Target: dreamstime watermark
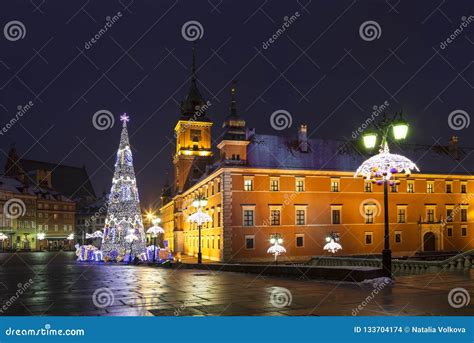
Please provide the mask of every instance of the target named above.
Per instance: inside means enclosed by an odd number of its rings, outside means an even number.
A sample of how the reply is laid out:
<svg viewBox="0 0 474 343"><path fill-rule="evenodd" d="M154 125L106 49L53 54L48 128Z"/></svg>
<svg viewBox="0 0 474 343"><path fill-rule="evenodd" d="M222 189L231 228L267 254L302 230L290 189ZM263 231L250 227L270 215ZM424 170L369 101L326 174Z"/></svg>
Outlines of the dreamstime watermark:
<svg viewBox="0 0 474 343"><path fill-rule="evenodd" d="M285 207L291 205L293 201L297 195L296 191L295 193L291 193L290 195L286 194L284 196L284 200L282 205L281 208L279 208L281 214ZM262 223L263 226L268 226L272 225L271 222L271 214L270 217L265 219Z"/></svg>
<svg viewBox="0 0 474 343"><path fill-rule="evenodd" d="M4 35L6 39L13 42L13 41L17 41L21 39L24 39L26 35L26 28L24 24L20 21L16 20L15 20L8 22L4 27Z"/></svg>
<svg viewBox="0 0 474 343"><path fill-rule="evenodd" d="M8 336L85 336L85 329L52 329L50 324L45 324L44 328L34 329L18 329L10 327L5 330L5 335Z"/></svg>
<svg viewBox="0 0 474 343"><path fill-rule="evenodd" d="M270 117L270 123L273 129L280 131L291 127L292 123L292 117L290 113L288 111L280 109L272 113Z"/></svg>
<svg viewBox="0 0 474 343"><path fill-rule="evenodd" d="M199 21L193 20L184 23L181 29L181 33L183 38L188 41L195 41L202 38L204 34L204 29L202 25Z"/></svg>
<svg viewBox="0 0 474 343"><path fill-rule="evenodd" d="M102 287L104 288L99 288L95 290L92 296L92 301L94 305L98 308L103 308L101 309L108 307L112 305L115 299L113 291L110 288L106 287Z"/></svg>
<svg viewBox="0 0 474 343"><path fill-rule="evenodd" d="M443 50L451 43L460 35L461 35L464 30L464 28L467 28L471 22L472 23L474 20L474 16L470 15L472 16L467 17L465 16L461 17L462 22L461 23L457 29L453 31L447 39L441 42L440 43L440 48Z"/></svg>
<svg viewBox="0 0 474 343"><path fill-rule="evenodd" d="M359 34L362 39L366 41L373 41L380 38L381 36L382 30L379 24L375 21L369 20L371 21L366 21L360 25L359 30Z"/></svg>
<svg viewBox="0 0 474 343"><path fill-rule="evenodd" d="M20 297L33 283L33 279L30 278L28 281L23 284L18 282L17 286L18 288L15 294L8 299L6 301L2 306L0 309L0 313L3 313L7 311L9 307L13 305Z"/></svg>
<svg viewBox="0 0 474 343"><path fill-rule="evenodd" d="M33 101L29 101L28 103L22 106L23 105L18 105L16 114L0 129L0 135L3 135L8 132L8 130L12 128L34 105Z"/></svg>
<svg viewBox="0 0 474 343"><path fill-rule="evenodd" d="M16 198L12 198L5 202L5 203L3 207L3 212L6 218L12 219L16 219L25 215L26 211L26 206L23 200Z"/></svg>
<svg viewBox="0 0 474 343"><path fill-rule="evenodd" d="M262 43L262 48L266 50L270 47L270 45L277 41L292 24L300 17L300 14L297 10L293 15L284 17L284 22L278 30L268 39Z"/></svg>
<svg viewBox="0 0 474 343"><path fill-rule="evenodd" d="M448 302L451 307L456 308L460 308L468 306L470 303L470 296L469 292L465 289L460 287L459 287L451 289L448 295Z"/></svg>
<svg viewBox="0 0 474 343"><path fill-rule="evenodd" d="M206 111L213 105L210 101L206 101L206 103L202 106L196 106L195 109L193 116L180 128L180 130L174 133L174 137L177 138L178 134L183 132L192 125L192 122L199 121L199 117L200 118L205 115Z"/></svg>
<svg viewBox="0 0 474 343"><path fill-rule="evenodd" d="M283 308L291 305L292 301L292 295L291 291L286 288L280 287L275 287L272 291L270 295L270 304L274 307L279 308Z"/></svg>
<svg viewBox="0 0 474 343"><path fill-rule="evenodd" d="M123 15L119 10L115 15L106 17L106 22L103 26L90 40L85 42L84 45L85 49L88 50L96 43L100 40L103 35L110 29L111 29L114 24L118 22Z"/></svg>
<svg viewBox="0 0 474 343"><path fill-rule="evenodd" d="M371 126L371 125L380 114L384 113L384 112L390 105L388 101L385 101L384 103L379 106L375 105L373 107L373 111L371 114L357 129L352 132L352 138L355 139L361 134L369 127Z"/></svg>
<svg viewBox="0 0 474 343"><path fill-rule="evenodd" d="M357 316L359 313L361 311L378 295L380 291L392 282L389 278L382 278L384 279L380 281L382 282L376 282L372 284L374 288L371 292L357 307L352 309L352 316Z"/></svg>
<svg viewBox="0 0 474 343"><path fill-rule="evenodd" d="M455 205L450 214L450 215L445 218L441 220L441 224L443 227L449 224L454 218L457 214L461 212L461 209L463 209L464 204L468 204L470 200L474 197L474 193L470 193L464 195L461 200L461 204Z"/></svg>
<svg viewBox="0 0 474 343"><path fill-rule="evenodd" d="M103 109L94 113L92 120L93 125L96 129L101 131L109 129L113 127L115 122L114 116L110 111Z"/></svg>
<svg viewBox="0 0 474 343"><path fill-rule="evenodd" d="M364 218L366 218L369 213L375 218L381 214L381 206L378 200L377 200L373 198L369 198L362 201L359 206L359 211L360 215Z"/></svg>
<svg viewBox="0 0 474 343"><path fill-rule="evenodd" d="M470 123L470 117L469 115L466 111L458 109L453 111L448 115L448 124L451 129L454 130L458 131L469 127Z"/></svg>

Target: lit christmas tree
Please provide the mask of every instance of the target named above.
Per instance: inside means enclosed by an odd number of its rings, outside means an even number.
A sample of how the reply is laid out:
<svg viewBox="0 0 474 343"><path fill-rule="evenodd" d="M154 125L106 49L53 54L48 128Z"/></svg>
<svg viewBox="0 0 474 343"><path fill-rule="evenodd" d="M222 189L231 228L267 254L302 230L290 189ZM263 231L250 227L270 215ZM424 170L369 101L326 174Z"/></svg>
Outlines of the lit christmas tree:
<svg viewBox="0 0 474 343"><path fill-rule="evenodd" d="M146 238L142 221L139 198L133 164L132 154L129 142L127 127L126 123L129 121L129 117L125 114L120 117L123 125L115 166L115 170L108 202L108 207L101 249L102 250L105 261L123 261L127 255L131 254L131 259L137 256L141 259L146 259L145 248L146 242ZM137 239L132 242L126 238L133 234ZM131 260L128 255L126 260Z"/></svg>

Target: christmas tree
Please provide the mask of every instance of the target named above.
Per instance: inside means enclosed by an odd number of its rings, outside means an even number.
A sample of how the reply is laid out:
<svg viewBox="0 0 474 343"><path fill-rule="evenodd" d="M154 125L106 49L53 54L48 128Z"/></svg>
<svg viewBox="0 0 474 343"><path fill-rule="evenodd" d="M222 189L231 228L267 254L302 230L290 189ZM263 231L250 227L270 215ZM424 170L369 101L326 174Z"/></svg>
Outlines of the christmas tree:
<svg viewBox="0 0 474 343"><path fill-rule="evenodd" d="M108 202L108 207L101 249L103 253L104 260L109 261L114 261L131 260L137 256L142 259L146 258L145 250L146 238L142 221L139 198L133 164L132 154L130 146L127 128L128 116L125 114L120 117L123 125L115 166L115 170ZM128 239L134 235L137 239Z"/></svg>

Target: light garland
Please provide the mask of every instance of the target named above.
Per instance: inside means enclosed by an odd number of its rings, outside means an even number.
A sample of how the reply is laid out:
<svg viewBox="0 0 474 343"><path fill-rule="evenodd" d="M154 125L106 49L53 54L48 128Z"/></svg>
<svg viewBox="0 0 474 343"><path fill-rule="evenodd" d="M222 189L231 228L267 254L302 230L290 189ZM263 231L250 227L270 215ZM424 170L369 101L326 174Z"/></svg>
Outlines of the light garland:
<svg viewBox="0 0 474 343"><path fill-rule="evenodd" d="M145 232L148 234L155 235L164 234L165 232L163 228L157 225L155 225L151 227Z"/></svg>
<svg viewBox="0 0 474 343"><path fill-rule="evenodd" d="M357 170L354 177L363 176L365 179L375 181L378 185L383 184L384 181L390 181L391 186L395 185L394 175L400 173L405 173L406 175L410 175L412 170L419 171L418 167L410 160L402 155L392 154L389 151L388 145L385 141L378 154L366 160Z"/></svg>
<svg viewBox="0 0 474 343"><path fill-rule="evenodd" d="M98 230L92 233L93 234L86 233L86 239L103 238L103 232Z"/></svg>
<svg viewBox="0 0 474 343"><path fill-rule="evenodd" d="M128 251L133 251L132 259L136 256L143 260L146 260L146 238L141 215L138 190L136 186L136 180L134 171L132 154L129 142L128 133L126 124L130 119L125 113L121 118L123 125L119 146L108 204L107 213L101 248L104 255L104 260L109 261L123 261ZM131 238L131 235L135 235L136 239Z"/></svg>
<svg viewBox="0 0 474 343"><path fill-rule="evenodd" d="M283 254L286 253L286 249L282 246L277 243L274 244L274 245L270 247L267 251L267 253L272 254L275 256L278 256Z"/></svg>

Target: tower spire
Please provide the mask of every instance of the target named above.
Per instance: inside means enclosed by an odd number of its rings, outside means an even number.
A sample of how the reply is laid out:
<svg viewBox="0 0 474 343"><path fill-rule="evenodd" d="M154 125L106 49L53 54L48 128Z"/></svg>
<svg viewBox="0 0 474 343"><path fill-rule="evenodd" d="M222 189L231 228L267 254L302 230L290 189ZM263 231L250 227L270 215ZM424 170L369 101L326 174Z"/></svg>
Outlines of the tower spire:
<svg viewBox="0 0 474 343"><path fill-rule="evenodd" d="M230 115L234 117L238 116L237 115L236 96L236 88L237 82L235 79L232 83L231 92L231 100Z"/></svg>

